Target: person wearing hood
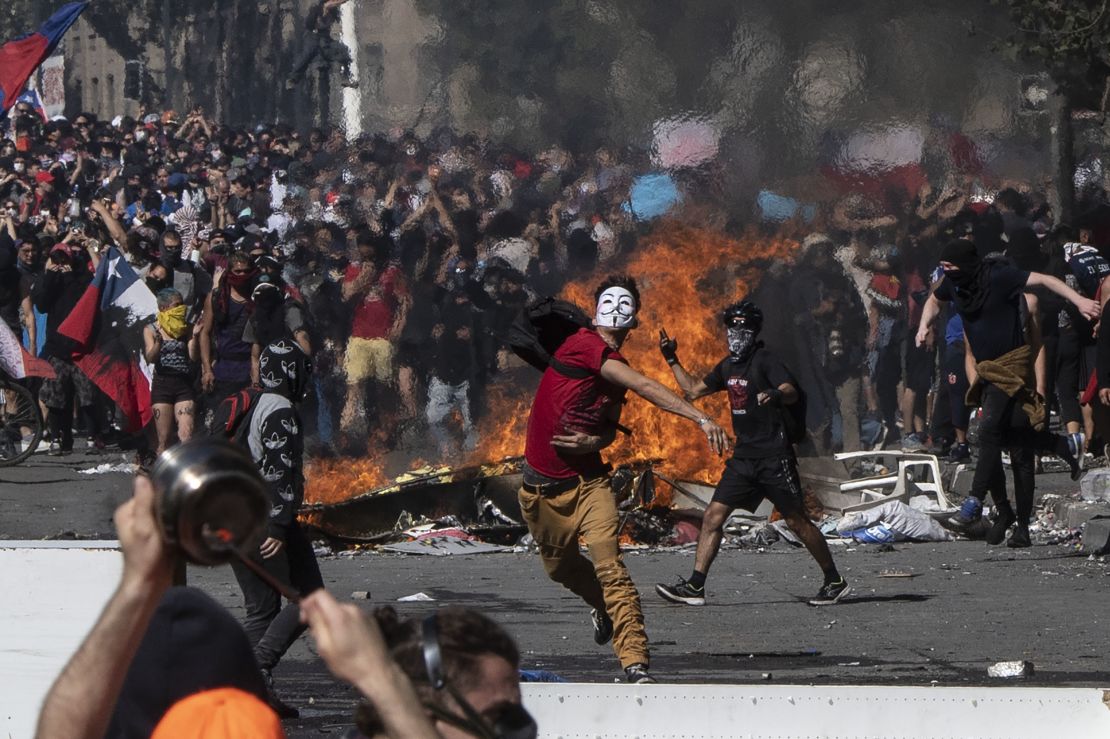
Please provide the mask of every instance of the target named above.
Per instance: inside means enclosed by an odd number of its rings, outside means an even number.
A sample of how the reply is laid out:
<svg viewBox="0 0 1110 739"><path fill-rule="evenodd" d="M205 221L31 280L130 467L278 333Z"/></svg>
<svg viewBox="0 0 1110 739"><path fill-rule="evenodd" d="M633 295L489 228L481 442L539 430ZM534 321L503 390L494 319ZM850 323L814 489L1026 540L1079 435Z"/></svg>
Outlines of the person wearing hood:
<svg viewBox="0 0 1110 739"><path fill-rule="evenodd" d="M736 444L703 518L692 575L674 585L657 584L656 593L669 602L699 606L705 604L705 580L722 541L724 523L737 507L754 512L763 500L770 500L816 561L824 574L824 585L808 603L815 606L834 605L850 592L850 587L838 571L824 537L806 513L794 449L787 432L785 407L801 402L797 381L784 363L766 349L758 338L763 322L762 309L746 299L724 309L722 316L729 354L701 380L683 368L677 357L678 340L660 332L660 350L688 401L727 390Z"/></svg>
<svg viewBox="0 0 1110 739"><path fill-rule="evenodd" d="M154 374L151 385L151 401L158 442L156 453L159 455L168 448L174 434L181 443L191 438L194 426L197 343L192 324L187 320L187 310L180 292L172 288L165 288L156 294L158 311L156 321L144 328L144 357L153 366Z"/></svg>
<svg viewBox="0 0 1110 739"><path fill-rule="evenodd" d="M1027 339L1022 293L1041 287L1071 302L1087 319L1096 320L1101 313L1098 302L1084 297L1056 277L1018 269L1006 263L981 259L976 243L962 238L946 243L939 258L945 276L935 286L924 307L916 337L917 346L923 345L931 326L946 303L953 302L963 323L967 348L976 377L969 377L968 404L980 405L980 454L969 494L950 523L966 531L980 522L983 502L993 483L1003 475L1001 454L1004 447L1015 447L1059 455L1069 464L1073 480L1078 480L1083 470L1084 434L1055 435L1046 429L1043 396L1037 392L1034 377L1034 352ZM1016 546L1028 546L1028 529L1018 529ZM1018 415L1028 416L1028 423Z"/></svg>
<svg viewBox="0 0 1110 739"><path fill-rule="evenodd" d="M312 361L292 339L284 338L270 344L262 351L259 362L261 391L252 401L247 415L236 423L235 438L245 446L258 466L271 498L271 509L267 536L253 558L280 582L290 583L297 592L307 594L324 586L310 538L296 520L304 492L303 463L304 434L297 406L303 400L311 384ZM272 694L272 670L304 630L297 603L289 602L282 608L282 595L240 562L233 562L232 567L244 596L246 615L244 625L265 680L271 688L271 704L282 717L294 717L299 713Z"/></svg>

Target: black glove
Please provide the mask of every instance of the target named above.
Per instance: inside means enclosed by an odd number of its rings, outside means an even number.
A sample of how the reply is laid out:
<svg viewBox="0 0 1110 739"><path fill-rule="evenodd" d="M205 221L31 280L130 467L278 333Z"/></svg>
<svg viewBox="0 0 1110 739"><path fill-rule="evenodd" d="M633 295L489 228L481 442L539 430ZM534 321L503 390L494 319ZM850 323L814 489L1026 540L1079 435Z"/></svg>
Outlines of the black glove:
<svg viewBox="0 0 1110 739"><path fill-rule="evenodd" d="M677 352L678 344L677 340L667 336L665 330L660 330L659 348L668 365L674 365L678 363Z"/></svg>
<svg viewBox="0 0 1110 739"><path fill-rule="evenodd" d="M777 388L773 388L766 391L768 398L768 404L777 407L781 407L783 403L783 391Z"/></svg>

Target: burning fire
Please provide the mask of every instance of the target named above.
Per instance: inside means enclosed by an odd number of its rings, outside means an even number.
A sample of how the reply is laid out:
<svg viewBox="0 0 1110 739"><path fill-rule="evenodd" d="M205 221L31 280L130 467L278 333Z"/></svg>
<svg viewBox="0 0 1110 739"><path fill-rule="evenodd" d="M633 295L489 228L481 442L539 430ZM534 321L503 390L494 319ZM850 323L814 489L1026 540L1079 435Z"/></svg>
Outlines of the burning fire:
<svg viewBox="0 0 1110 739"><path fill-rule="evenodd" d="M325 504L342 502L358 494L378 488L387 483L383 460L371 458L360 459L319 459L310 461L305 468L306 482L304 503L309 504Z"/></svg>
<svg viewBox="0 0 1110 739"><path fill-rule="evenodd" d="M758 281L763 267L769 262L793 261L798 244L792 239L751 235L736 239L699 227L670 222L647 236L625 266L612 266L566 287L564 297L592 311L594 287L605 274L623 272L636 277L644 304L640 312L640 327L631 333L621 352L635 369L673 389L677 389L670 370L658 351L658 332L662 328L679 341L679 353L685 367L697 377L708 371L727 353L718 315L724 305L742 299ZM620 436L604 455L612 465L644 459L661 459L660 470L673 477L713 482L719 475L723 461L713 455L703 434L688 420L661 411L630 394L621 422L635 432L631 437ZM498 461L523 454L532 390L495 382L488 390L488 410L479 425L479 447L464 460L441 460L452 466ZM368 458L356 460L315 460L306 466L306 503L335 503L388 484L383 460ZM725 399L712 396L699 405L728 432L732 431ZM666 495L667 484L659 482L656 491Z"/></svg>
<svg viewBox="0 0 1110 739"><path fill-rule="evenodd" d="M706 372L727 353L718 316L723 305L742 299L758 280L763 265L769 261L793 261L798 244L790 239L749 236L737 240L697 227L673 223L660 228L639 245L637 252L623 268L610 268L567 286L564 297L587 309L592 307L594 286L608 272L625 272L636 278L644 304L640 313L640 327L631 333L621 352L635 369L673 389L677 389L671 373L658 351L658 331L664 329L679 341L679 350L684 366L697 377ZM614 465L635 460L662 459L661 469L678 478L713 481L719 474L723 462L713 455L703 434L687 420L658 410L639 398L626 405L621 422L635 432L630 438L620 435L604 456ZM479 458L492 459L522 455L531 397L502 395L491 399L490 411L479 428L482 440ZM732 431L726 403L720 396L704 400L700 406L728 431Z"/></svg>

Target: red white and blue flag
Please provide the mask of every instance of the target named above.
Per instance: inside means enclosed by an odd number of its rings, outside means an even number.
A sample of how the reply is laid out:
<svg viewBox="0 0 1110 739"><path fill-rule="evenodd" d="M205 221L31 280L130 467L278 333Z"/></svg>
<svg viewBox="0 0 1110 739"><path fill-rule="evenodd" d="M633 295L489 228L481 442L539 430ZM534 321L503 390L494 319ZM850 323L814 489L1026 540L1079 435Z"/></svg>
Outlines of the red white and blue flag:
<svg viewBox="0 0 1110 739"><path fill-rule="evenodd" d="M48 361L30 354L23 346L15 334L5 322L0 321L0 368L9 376L15 379L23 379L29 377L38 377L52 379L56 377L54 370Z"/></svg>
<svg viewBox="0 0 1110 739"><path fill-rule="evenodd" d="M48 117L42 100L37 90L28 87L17 99L15 104L24 103L29 104L36 113L42 118L43 122L48 122Z"/></svg>
<svg viewBox="0 0 1110 739"><path fill-rule="evenodd" d="M59 333L74 340L79 346L73 360L87 376L121 408L129 422L128 432L136 431L146 425L152 417L150 390L150 368L143 360L143 328L153 322L157 312L156 298L114 246L102 258L95 275L85 293L58 329Z"/></svg>
<svg viewBox="0 0 1110 739"><path fill-rule="evenodd" d="M88 2L72 2L65 5L52 15L37 31L10 41L0 47L0 113L4 113L14 106L32 74L53 52L64 35L90 3Z"/></svg>

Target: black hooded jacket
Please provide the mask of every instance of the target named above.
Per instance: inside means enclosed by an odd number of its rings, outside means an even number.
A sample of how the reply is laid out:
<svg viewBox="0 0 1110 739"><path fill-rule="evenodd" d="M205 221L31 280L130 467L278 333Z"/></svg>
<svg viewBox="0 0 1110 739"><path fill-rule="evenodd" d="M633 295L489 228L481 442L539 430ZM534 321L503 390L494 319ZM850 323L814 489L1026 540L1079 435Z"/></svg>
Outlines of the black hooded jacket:
<svg viewBox="0 0 1110 739"><path fill-rule="evenodd" d="M267 345L260 357L260 375L263 391L253 403L246 433L247 446L267 485L271 498L269 533L271 537L284 540L286 530L293 523L303 499L304 480L303 471L303 437L301 420L294 405L303 399L310 383L311 361L292 339L283 339Z"/></svg>

